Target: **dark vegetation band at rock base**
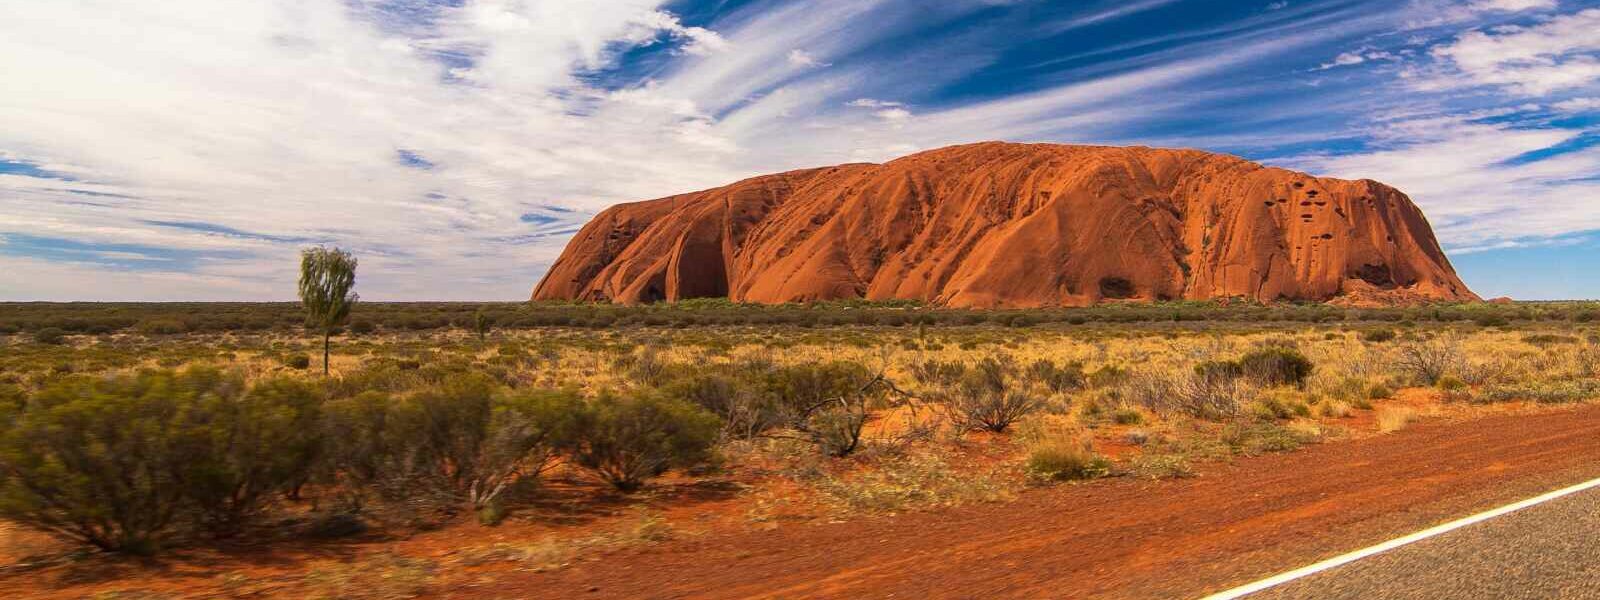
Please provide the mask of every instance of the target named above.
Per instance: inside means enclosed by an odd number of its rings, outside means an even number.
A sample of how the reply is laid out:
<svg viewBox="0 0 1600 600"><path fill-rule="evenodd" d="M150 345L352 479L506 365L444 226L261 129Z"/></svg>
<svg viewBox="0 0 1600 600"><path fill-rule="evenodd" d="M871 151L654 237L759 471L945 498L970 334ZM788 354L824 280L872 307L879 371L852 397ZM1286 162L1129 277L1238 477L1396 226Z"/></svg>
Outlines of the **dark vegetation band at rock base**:
<svg viewBox="0 0 1600 600"><path fill-rule="evenodd" d="M990 310L935 308L915 302L872 302L844 301L771 305L733 303L721 298L637 306L560 302L420 302L400 303L366 302L341 333L359 335L376 333L452 329L479 331L566 327L589 328L735 325L854 326L949 326L1175 322L1306 323L1338 321L1371 322L1472 322L1490 327L1516 321L1600 322L1600 302L1446 303L1413 306L1353 308L1311 303L1262 304L1242 301L1192 301L1046 309ZM167 335L194 333L289 331L305 329L305 313L297 303L0 303L0 334L25 334L42 343L59 343L65 335L128 333Z"/></svg>

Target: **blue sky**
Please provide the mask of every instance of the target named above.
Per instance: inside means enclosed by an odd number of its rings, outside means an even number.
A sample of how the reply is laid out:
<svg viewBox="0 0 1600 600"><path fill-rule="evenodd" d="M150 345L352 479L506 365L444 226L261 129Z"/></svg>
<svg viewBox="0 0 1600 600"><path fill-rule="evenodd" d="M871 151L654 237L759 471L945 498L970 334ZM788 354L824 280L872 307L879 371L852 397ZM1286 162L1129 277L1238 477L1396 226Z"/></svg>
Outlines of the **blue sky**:
<svg viewBox="0 0 1600 600"><path fill-rule="evenodd" d="M923 149L989 139L1198 147L1328 176L1377 179L1400 187L1425 210L1463 279L1482 295L1535 299L1600 297L1600 20L1600 0L1127 0L1113 1L985 0L174 0L156 3L57 0L1 3L0 7L0 300L291 299L297 249L313 242L339 244L361 256L360 291L366 299L522 299L583 221L610 204L712 187L758 173L852 161L882 161Z"/></svg>

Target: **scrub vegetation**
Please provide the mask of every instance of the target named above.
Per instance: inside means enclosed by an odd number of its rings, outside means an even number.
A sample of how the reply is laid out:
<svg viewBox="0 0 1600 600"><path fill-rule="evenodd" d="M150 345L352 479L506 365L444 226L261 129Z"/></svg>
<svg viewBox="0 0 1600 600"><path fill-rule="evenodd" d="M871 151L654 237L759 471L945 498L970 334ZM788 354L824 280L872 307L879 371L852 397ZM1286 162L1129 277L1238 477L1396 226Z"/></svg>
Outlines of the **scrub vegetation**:
<svg viewBox="0 0 1600 600"><path fill-rule="evenodd" d="M706 301L647 307L532 304L360 304L342 328L309 327L295 305L34 304L0 306L0 500L1 539L46 535L62 557L77 547L111 555L169 555L242 543L293 545L349 536L380 549L388 538L444 528L537 531L460 548L479 565L509 562L553 569L584 554L661 541L710 517L674 518L680 511L711 510L742 527L775 527L795 520L844 519L967 503L1003 501L1043 486L1097 485L1096 479L1190 477L1212 463L1339 439L1402 431L1443 413L1525 409L1600 397L1600 328L1593 303L1475 305L1380 309L1194 303L1010 312L943 311L901 303L753 307ZM407 588L448 580L450 561L389 554L364 557L408 573ZM358 587L363 570L319 561L305 586ZM712 510L681 499L707 495L717 499ZM567 514L601 513L574 526ZM328 375L312 357L327 349Z"/></svg>

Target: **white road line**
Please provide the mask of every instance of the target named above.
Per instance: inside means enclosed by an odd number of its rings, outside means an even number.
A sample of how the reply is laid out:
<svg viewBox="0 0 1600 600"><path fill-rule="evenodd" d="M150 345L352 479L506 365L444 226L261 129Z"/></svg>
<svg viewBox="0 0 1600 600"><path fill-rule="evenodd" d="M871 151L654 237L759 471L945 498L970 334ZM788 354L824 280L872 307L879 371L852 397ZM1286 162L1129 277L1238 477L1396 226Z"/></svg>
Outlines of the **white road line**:
<svg viewBox="0 0 1600 600"><path fill-rule="evenodd" d="M1485 521L1578 492L1600 487L1600 479L1595 479L1512 504L1453 521L1386 542L1339 556L1242 586L1207 596L1202 600L1234 600L1279 585L1419 541L1474 524Z"/></svg>

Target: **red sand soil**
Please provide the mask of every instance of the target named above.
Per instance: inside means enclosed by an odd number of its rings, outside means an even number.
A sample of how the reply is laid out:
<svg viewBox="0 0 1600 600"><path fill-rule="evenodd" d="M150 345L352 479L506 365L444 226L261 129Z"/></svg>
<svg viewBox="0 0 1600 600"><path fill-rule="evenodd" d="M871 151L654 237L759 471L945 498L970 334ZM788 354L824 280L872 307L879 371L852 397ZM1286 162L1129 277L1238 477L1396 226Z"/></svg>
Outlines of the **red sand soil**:
<svg viewBox="0 0 1600 600"><path fill-rule="evenodd" d="M1088 306L1105 299L1157 300L1244 297L1260 300L1332 300L1359 305L1478 299L1455 274L1421 211L1400 191L1375 181L1320 178L1202 151L991 142L942 148L880 164L851 164L764 176L705 191L615 206L600 213L577 234L532 294L533 299L606 300L629 303L708 297L763 303L841 299L912 299L956 307Z"/></svg>
<svg viewBox="0 0 1600 600"><path fill-rule="evenodd" d="M896 598L1181 597L1222 589L1478 510L1600 475L1600 406L1565 411L1419 424L1395 434L1321 445L1293 453L1244 459L1192 479L1156 482L1126 480L1055 488L1026 494L1016 501L858 521L797 526L773 531L705 536L617 554L555 572L511 574L473 593L471 597L626 598Z"/></svg>

